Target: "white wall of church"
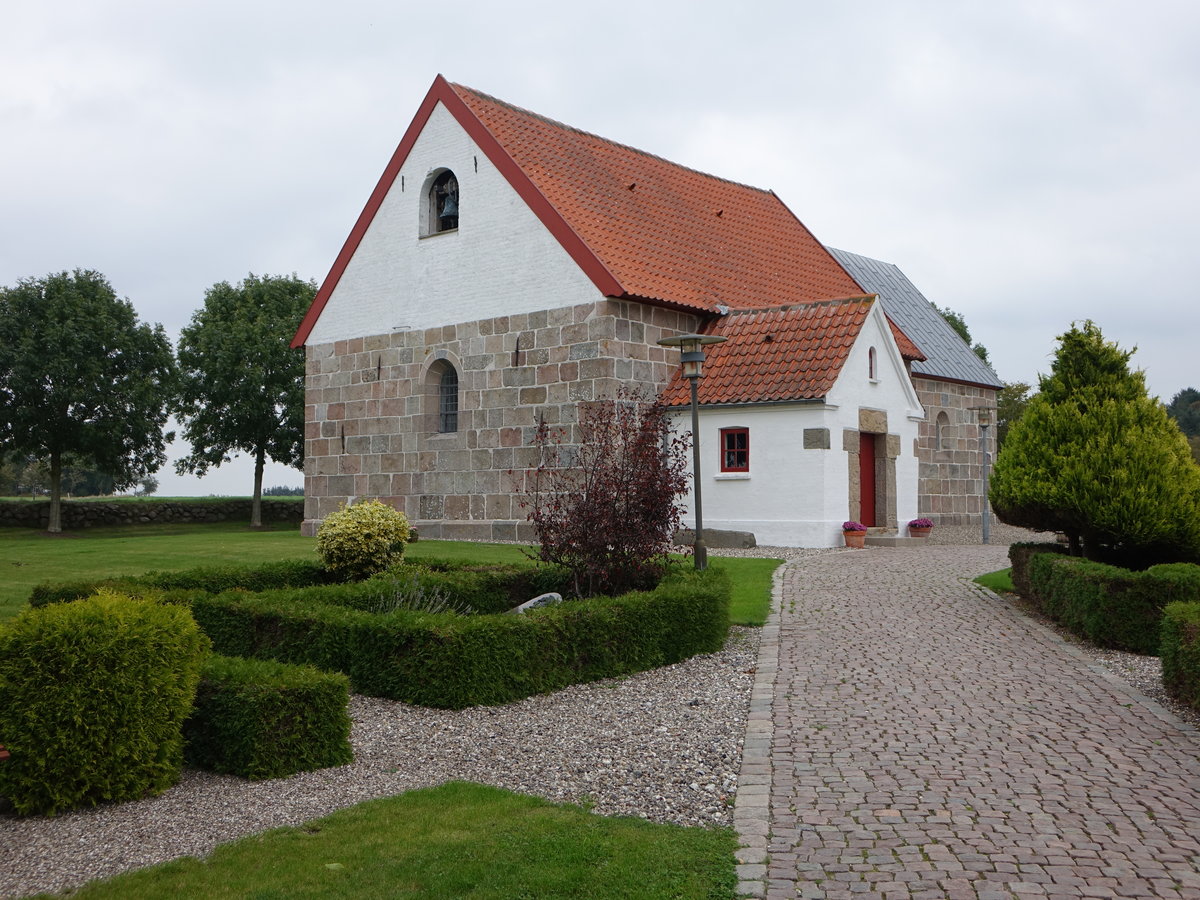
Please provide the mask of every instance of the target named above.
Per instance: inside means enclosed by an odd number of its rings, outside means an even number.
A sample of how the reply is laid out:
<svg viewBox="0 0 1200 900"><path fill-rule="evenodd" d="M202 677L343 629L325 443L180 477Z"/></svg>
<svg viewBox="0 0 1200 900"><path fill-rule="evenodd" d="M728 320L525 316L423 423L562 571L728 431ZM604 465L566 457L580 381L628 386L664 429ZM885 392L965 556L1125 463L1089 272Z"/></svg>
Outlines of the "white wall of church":
<svg viewBox="0 0 1200 900"><path fill-rule="evenodd" d="M567 307L601 300L599 291L446 109L437 104L307 340L312 345L364 336ZM430 175L443 167L453 170L459 185L459 229L421 237Z"/></svg>
<svg viewBox="0 0 1200 900"><path fill-rule="evenodd" d="M706 528L753 532L759 545L823 547L840 545L840 523L845 520L848 500L848 476L845 453L841 452L837 412L821 405L780 404L704 410L700 418L703 519ZM721 428L749 428L750 450L748 473L721 473ZM836 438L838 450L805 447L805 433L823 429ZM677 429L690 430L690 416L685 411L676 419ZM689 499L684 525L691 528L695 522Z"/></svg>
<svg viewBox="0 0 1200 900"><path fill-rule="evenodd" d="M700 420L703 515L705 528L753 532L759 546L842 547L841 523L856 516L850 505L857 481L858 434L861 430L882 435L879 452L890 446L895 454L894 483L882 491L894 500L897 533L905 535L907 522L917 516L919 462L916 453L916 440L923 413L882 312L875 308L866 323L825 403L785 403L701 410ZM750 450L748 473L721 473L721 432L723 428L749 428ZM675 428L690 431L690 414L685 408L676 414ZM875 348L876 377L870 377L870 350ZM694 520L690 499L684 525L692 528Z"/></svg>

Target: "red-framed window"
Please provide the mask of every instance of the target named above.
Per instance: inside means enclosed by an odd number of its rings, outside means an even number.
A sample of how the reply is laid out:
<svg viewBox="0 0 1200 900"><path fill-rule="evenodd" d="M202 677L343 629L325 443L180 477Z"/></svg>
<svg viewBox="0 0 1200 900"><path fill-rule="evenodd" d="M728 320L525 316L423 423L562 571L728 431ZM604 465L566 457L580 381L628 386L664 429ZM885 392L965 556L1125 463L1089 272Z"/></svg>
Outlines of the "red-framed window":
<svg viewBox="0 0 1200 900"><path fill-rule="evenodd" d="M745 427L729 427L720 429L720 471L725 472L749 472L749 429Z"/></svg>

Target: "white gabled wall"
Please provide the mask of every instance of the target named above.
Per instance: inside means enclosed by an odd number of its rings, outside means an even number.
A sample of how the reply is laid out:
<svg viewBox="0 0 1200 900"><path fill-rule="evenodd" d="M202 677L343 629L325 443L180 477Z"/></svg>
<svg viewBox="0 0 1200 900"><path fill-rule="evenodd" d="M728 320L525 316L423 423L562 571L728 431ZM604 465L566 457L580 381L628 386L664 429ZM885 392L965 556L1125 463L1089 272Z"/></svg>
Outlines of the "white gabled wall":
<svg viewBox="0 0 1200 900"><path fill-rule="evenodd" d="M858 409L887 410L889 433L900 437L900 454L896 460L896 510L899 535L906 536L907 523L918 516L919 466L917 443L920 422L924 420L924 411L893 336L881 303L876 301L828 398L843 411L844 429L858 428ZM877 377L873 382L869 377L869 351L873 346L876 350Z"/></svg>
<svg viewBox="0 0 1200 900"><path fill-rule="evenodd" d="M390 332L402 327L417 329L590 303L602 298L597 289L440 102L434 109L308 338L309 345ZM451 168L459 182L459 230L421 238L426 184L431 173L438 168Z"/></svg>
<svg viewBox="0 0 1200 900"><path fill-rule="evenodd" d="M860 429L860 409L887 411L887 433L900 436L900 454L896 461L896 509L900 535L906 534L906 523L917 516L919 463L914 451L919 423L924 414L879 303L875 303L832 390L824 403L788 403L700 410L702 496L705 528L753 532L762 546L842 547L841 524L849 517L850 467L842 433ZM746 475L720 473L720 428L747 427L750 432L750 470ZM828 429L829 449L805 447L805 429ZM676 430L690 431L690 412L681 409L675 417ZM869 351L876 349L877 379L869 378ZM689 504L684 524L690 528L695 520Z"/></svg>

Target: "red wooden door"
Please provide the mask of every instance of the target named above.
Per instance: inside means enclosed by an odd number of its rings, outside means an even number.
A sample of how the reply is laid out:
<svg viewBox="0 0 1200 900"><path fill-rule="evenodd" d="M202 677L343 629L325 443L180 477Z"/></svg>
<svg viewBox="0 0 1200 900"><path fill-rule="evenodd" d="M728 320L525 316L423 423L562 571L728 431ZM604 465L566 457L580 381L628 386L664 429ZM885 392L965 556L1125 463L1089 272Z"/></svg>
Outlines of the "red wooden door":
<svg viewBox="0 0 1200 900"><path fill-rule="evenodd" d="M860 520L862 524L871 527L876 526L876 486L875 482L876 462L876 435L869 433L860 433Z"/></svg>

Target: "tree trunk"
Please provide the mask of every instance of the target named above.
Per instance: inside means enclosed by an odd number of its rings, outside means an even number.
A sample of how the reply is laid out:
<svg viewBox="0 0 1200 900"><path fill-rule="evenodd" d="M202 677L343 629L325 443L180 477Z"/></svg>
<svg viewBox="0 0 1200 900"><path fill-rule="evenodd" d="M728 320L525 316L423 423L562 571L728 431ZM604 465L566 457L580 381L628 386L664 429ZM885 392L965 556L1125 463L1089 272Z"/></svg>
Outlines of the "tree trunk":
<svg viewBox="0 0 1200 900"><path fill-rule="evenodd" d="M261 503L262 480L265 463L265 451L261 444L256 453L255 464L254 485L250 528L262 528Z"/></svg>
<svg viewBox="0 0 1200 900"><path fill-rule="evenodd" d="M49 517L47 529L48 533L61 533L61 493L62 467L61 452L56 450L51 452L50 478L51 484L51 493Z"/></svg>

